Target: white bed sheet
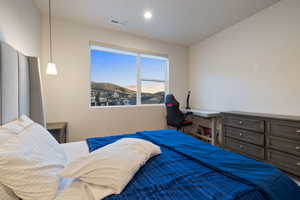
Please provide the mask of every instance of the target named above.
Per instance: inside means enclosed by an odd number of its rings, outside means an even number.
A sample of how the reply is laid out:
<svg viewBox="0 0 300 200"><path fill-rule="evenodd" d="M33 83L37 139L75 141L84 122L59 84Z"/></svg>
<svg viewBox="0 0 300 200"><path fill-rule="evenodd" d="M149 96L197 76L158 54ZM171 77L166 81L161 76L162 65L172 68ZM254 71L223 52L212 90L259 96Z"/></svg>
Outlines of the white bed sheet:
<svg viewBox="0 0 300 200"><path fill-rule="evenodd" d="M100 200L109 195L112 194L112 189L107 188L99 186L93 186L93 190L92 191L89 185L84 183L79 180L68 178L64 178L61 183L57 192L57 196L56 196L55 200ZM89 154L88 144L84 141L80 141L82 142L75 142L63 144L61 144L63 147L67 156L68 160L68 162L70 162L88 154ZM100 199L95 199L94 196L100 197L98 198Z"/></svg>
<svg viewBox="0 0 300 200"><path fill-rule="evenodd" d="M61 144L66 154L68 161L69 162L73 161L79 158L88 154L89 154L89 151L87 143L85 141L82 141L78 142L74 142L63 144ZM58 189L57 194L58 196L66 190L74 181L74 179L68 178L64 178L61 183ZM72 199L72 196L75 200L75 194L76 196L75 192L73 197L72 195L68 198ZM76 198L78 198L77 196Z"/></svg>
<svg viewBox="0 0 300 200"><path fill-rule="evenodd" d="M70 162L88 154L89 152L88 146L86 142L87 141L81 141L79 142L75 142L63 144L61 144L67 156L68 160L68 162Z"/></svg>

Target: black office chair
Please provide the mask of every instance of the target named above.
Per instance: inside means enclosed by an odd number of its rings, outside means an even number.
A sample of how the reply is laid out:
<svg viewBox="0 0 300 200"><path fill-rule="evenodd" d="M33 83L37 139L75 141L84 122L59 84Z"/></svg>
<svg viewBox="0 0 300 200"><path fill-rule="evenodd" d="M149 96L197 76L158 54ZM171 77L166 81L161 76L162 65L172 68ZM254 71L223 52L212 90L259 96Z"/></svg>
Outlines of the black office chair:
<svg viewBox="0 0 300 200"><path fill-rule="evenodd" d="M179 103L175 98L173 94L168 94L166 97L165 102L167 113L167 124L170 126L174 127L178 130L184 129L182 128L186 126L192 125L192 121L186 120L187 115L192 114L191 112L190 112L186 114L182 113L179 108L180 104Z"/></svg>

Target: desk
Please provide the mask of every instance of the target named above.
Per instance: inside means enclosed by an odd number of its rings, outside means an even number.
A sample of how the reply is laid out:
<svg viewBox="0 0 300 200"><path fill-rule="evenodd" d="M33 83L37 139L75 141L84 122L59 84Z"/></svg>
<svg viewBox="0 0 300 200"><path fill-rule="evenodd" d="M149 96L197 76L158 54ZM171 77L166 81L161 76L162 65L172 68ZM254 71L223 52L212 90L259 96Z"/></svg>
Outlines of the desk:
<svg viewBox="0 0 300 200"><path fill-rule="evenodd" d="M184 113L191 112L194 114L186 116L188 121L189 120L193 121L193 125L189 127L185 128L186 132L191 135L193 136L209 142L213 145L217 145L222 141L218 140L218 136L221 131L221 130L218 130L218 122L221 118L220 112L211 110L193 109L188 110L186 109L185 109L180 110ZM203 127L206 128L210 128L211 130L211 137L209 137L199 133ZM220 128L221 129L221 125Z"/></svg>

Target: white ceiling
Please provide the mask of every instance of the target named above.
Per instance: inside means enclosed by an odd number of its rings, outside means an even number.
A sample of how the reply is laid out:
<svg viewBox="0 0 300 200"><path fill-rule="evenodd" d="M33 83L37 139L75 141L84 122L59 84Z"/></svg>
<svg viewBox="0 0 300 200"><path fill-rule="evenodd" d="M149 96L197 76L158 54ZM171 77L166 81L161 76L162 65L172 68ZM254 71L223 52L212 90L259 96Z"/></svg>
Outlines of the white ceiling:
<svg viewBox="0 0 300 200"><path fill-rule="evenodd" d="M280 0L52 0L53 8L53 16L91 25L113 29L164 41L185 45L189 45L202 40L207 37L230 26L279 1ZM35 0L42 13L47 15L48 11L48 0ZM111 16L122 21L128 21L127 25L123 26L114 25L110 23ZM153 14L152 20L146 21L143 17L144 10L151 10Z"/></svg>

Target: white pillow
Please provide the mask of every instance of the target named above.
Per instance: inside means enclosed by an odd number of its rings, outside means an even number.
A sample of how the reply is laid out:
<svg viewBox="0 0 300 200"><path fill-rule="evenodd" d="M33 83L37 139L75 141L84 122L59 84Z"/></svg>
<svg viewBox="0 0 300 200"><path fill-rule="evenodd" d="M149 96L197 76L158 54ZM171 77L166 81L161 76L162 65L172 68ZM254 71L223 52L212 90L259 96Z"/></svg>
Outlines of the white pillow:
<svg viewBox="0 0 300 200"><path fill-rule="evenodd" d="M15 134L10 134L14 136L0 142L0 182L13 190L16 195L24 200L51 200L55 197L60 180L60 178L57 174L65 165L67 160L64 152L62 148L51 135L48 131L38 124L33 122L27 118L23 121L16 121L2 127L2 131L8 130L9 131L15 131Z"/></svg>
<svg viewBox="0 0 300 200"><path fill-rule="evenodd" d="M74 161L67 165L65 169L59 172L59 176L60 175L64 177L74 178L78 178L83 182L112 189L112 194L118 194L122 192L122 191L132 178L139 169L142 166L152 157L161 153L160 147L150 142L140 139L128 138L124 138L126 139L121 139L116 142L99 149L93 152L86 156Z"/></svg>
<svg viewBox="0 0 300 200"><path fill-rule="evenodd" d="M19 200L19 199L14 193L11 189L0 183L0 199L3 200ZM9 131L10 130L6 129L0 128L0 145L5 141L11 137L14 137L14 133Z"/></svg>
<svg viewBox="0 0 300 200"><path fill-rule="evenodd" d="M25 115L22 115L18 120L8 123L2 126L2 130L10 133L18 135L22 140L29 140L29 143L33 141L38 144L39 148L42 148L44 152L48 152L50 154L46 157L53 157L58 159L66 163L67 159L67 157L65 153L63 148L49 132L43 127L39 124L34 122L29 118Z"/></svg>
<svg viewBox="0 0 300 200"><path fill-rule="evenodd" d="M25 115L23 115L16 120L8 123L2 126L2 128L5 128L13 132L18 133L22 132L24 129L25 128L34 123L30 118Z"/></svg>

